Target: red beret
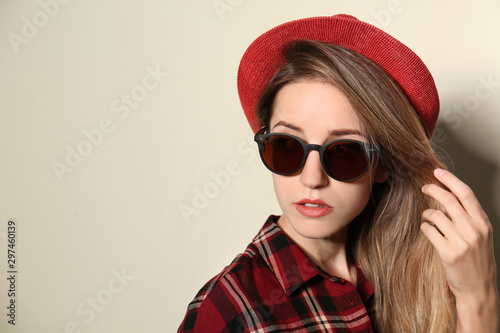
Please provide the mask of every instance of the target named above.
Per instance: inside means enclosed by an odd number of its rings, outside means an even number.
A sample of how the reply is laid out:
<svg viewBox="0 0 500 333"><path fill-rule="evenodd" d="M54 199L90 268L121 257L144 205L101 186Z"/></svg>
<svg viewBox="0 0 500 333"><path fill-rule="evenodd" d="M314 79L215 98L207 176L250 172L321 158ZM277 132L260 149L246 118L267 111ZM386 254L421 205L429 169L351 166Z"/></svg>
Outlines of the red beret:
<svg viewBox="0 0 500 333"><path fill-rule="evenodd" d="M352 16L342 14L328 17L315 17L296 20L282 24L268 31L257 38L247 49L241 60L238 73L238 89L240 100L246 116L254 133L258 131L260 125L255 117L255 106L261 94L269 81L285 63L284 51L287 44L291 41L301 39L307 39L341 46L361 54L373 61L386 71L400 86L418 114L424 125L429 139L433 133L439 112L439 98L434 81L428 69L420 58L406 46L388 34L374 26L359 20Z"/></svg>

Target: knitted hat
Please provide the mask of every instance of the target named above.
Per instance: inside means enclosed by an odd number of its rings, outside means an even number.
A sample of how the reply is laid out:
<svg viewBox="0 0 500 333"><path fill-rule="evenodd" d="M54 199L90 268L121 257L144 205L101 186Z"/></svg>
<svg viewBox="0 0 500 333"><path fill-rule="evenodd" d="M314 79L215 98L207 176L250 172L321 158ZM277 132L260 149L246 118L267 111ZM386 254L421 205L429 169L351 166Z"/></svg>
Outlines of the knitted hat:
<svg viewBox="0 0 500 333"><path fill-rule="evenodd" d="M238 89L241 103L247 118L254 133L258 132L260 125L255 116L255 106L264 89L270 80L286 62L284 53L286 45L293 40L306 39L342 46L358 53L372 60L388 73L400 86L418 114L425 128L428 137L430 138L434 130L439 112L439 98L434 81L428 69L419 57L406 46L385 32L352 16L342 14L329 17L315 17L296 20L282 24L268 31L257 38L247 49L241 60L238 73Z"/></svg>

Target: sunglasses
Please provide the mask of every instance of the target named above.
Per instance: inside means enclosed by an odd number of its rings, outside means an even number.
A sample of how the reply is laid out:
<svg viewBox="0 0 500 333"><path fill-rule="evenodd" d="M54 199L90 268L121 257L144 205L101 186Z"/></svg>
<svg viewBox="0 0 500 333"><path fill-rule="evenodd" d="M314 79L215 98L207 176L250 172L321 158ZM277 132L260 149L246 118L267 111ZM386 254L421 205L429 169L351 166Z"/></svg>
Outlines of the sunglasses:
<svg viewBox="0 0 500 333"><path fill-rule="evenodd" d="M350 182L360 178L365 174L369 167L374 156L377 152L374 146L358 141L346 139L331 141L323 145L312 144L308 144L293 135L281 133L272 133L264 134L267 130L266 126L257 132L254 138L258 145L261 158L265 166L274 173L280 175L293 175L300 171L303 167L310 151L315 150L319 152L321 164L326 174L337 181Z"/></svg>

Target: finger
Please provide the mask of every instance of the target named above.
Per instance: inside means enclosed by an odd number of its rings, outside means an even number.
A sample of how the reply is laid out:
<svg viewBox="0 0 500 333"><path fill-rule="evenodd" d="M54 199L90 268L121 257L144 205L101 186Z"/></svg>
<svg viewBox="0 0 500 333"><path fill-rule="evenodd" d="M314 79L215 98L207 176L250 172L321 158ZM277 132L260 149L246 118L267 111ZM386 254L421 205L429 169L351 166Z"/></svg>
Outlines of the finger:
<svg viewBox="0 0 500 333"><path fill-rule="evenodd" d="M420 228L423 233L431 243L433 245L442 260L446 253L449 251L450 247L449 243L431 223L425 222L421 224Z"/></svg>
<svg viewBox="0 0 500 333"><path fill-rule="evenodd" d="M439 168L434 171L435 177L443 184L454 194L468 214L475 219L479 218L484 219L488 219L485 213L471 188L464 183L454 175L450 172Z"/></svg>
<svg viewBox="0 0 500 333"><path fill-rule="evenodd" d="M462 258L463 256L469 248L468 244L462 239L458 237L452 241L442 236L438 229L430 222L425 222L420 225L421 230L424 234L429 240L436 250L442 262L446 266L452 265L458 262L459 258Z"/></svg>
<svg viewBox="0 0 500 333"><path fill-rule="evenodd" d="M449 240L453 240L454 238L458 237L457 231L455 226L446 215L442 211L433 209L427 209L422 213L423 220L436 228L438 232L440 232L443 237Z"/></svg>
<svg viewBox="0 0 500 333"><path fill-rule="evenodd" d="M422 214L423 220L434 226L437 231L442 233L442 237L447 240L448 251L440 251L440 257L444 263L452 263L469 249L475 249L486 246L483 244L488 244L492 243L492 229L491 224L476 222L470 218L463 220L469 222L463 223L453 222L445 213L439 210L431 209L427 209ZM481 253L485 253L489 250L485 250Z"/></svg>
<svg viewBox="0 0 500 333"><path fill-rule="evenodd" d="M469 218L468 214L463 207L456 196L450 192L435 184L429 184L422 187L422 192L427 195L428 195L437 201L442 205L453 222L462 224L466 222Z"/></svg>

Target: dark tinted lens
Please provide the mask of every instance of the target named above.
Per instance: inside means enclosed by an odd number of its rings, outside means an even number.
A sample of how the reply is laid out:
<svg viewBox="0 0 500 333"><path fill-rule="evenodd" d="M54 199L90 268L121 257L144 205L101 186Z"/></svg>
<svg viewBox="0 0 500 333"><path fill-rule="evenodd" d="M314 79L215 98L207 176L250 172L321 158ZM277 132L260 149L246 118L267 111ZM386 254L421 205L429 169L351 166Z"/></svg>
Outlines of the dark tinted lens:
<svg viewBox="0 0 500 333"><path fill-rule="evenodd" d="M325 150L323 158L325 166L329 174L335 178L342 180L352 180L358 177L364 173L368 167L368 163L364 148L361 144L353 142L336 142L332 144Z"/></svg>
<svg viewBox="0 0 500 333"><path fill-rule="evenodd" d="M304 152L301 143L293 138L281 135L274 135L267 138L262 145L262 157L264 162L269 168L275 172L283 174L291 174L298 171L304 156Z"/></svg>

